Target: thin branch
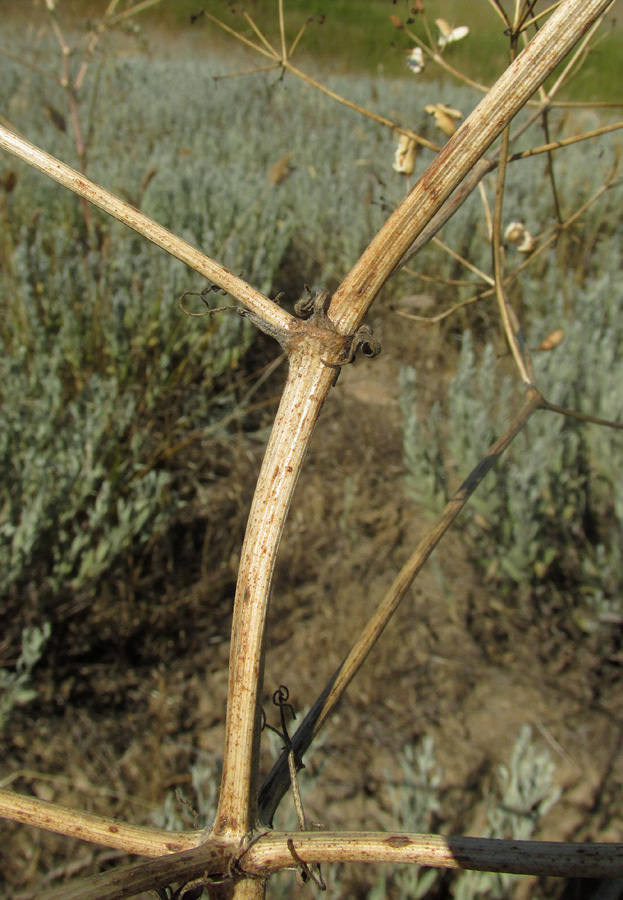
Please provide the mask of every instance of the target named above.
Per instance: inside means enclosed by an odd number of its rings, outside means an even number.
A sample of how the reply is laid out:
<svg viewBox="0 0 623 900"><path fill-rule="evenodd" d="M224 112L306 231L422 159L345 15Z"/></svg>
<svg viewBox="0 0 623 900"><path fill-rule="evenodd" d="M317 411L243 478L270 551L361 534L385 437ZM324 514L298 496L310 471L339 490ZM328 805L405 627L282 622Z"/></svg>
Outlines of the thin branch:
<svg viewBox="0 0 623 900"><path fill-rule="evenodd" d="M286 330L298 328L299 321L242 279L130 205L68 166L4 127L0 126L0 146L111 215L228 292L250 310L275 327Z"/></svg>
<svg viewBox="0 0 623 900"><path fill-rule="evenodd" d="M264 44L263 48L249 40L213 15L205 12L206 17L220 27L255 50L272 59L276 66L284 68L318 90L337 102L382 125L389 128L397 134L403 134L410 137L420 145L437 152L440 146L428 140L412 130L401 126L385 117L376 114L338 94L325 86L293 65L289 60L286 55L280 56L270 44L250 17L246 14L250 23ZM292 47L292 50L298 41L298 36Z"/></svg>
<svg viewBox="0 0 623 900"><path fill-rule="evenodd" d="M552 200L558 224L560 225L563 220L562 208L557 185L554 164L554 160L553 149L548 149L546 156L546 160L545 164L552 195ZM542 125L547 144L552 144L549 126L548 110L544 110L542 118Z"/></svg>
<svg viewBox="0 0 623 900"><path fill-rule="evenodd" d="M20 64L58 85L61 85L61 80L55 75L44 68L21 57L4 48L0 47L0 55Z"/></svg>
<svg viewBox="0 0 623 900"><path fill-rule="evenodd" d="M289 47L287 54L288 58L292 57L304 33L308 26L310 20L308 20L300 27L299 31Z"/></svg>
<svg viewBox="0 0 623 900"><path fill-rule="evenodd" d="M608 190L614 186L613 178L618 166L618 161L613 167L611 172L604 184L575 211L562 225L551 228L549 235L545 239L544 235L539 238L540 242L538 247L507 277L507 281L513 279L528 266L550 246L555 242L561 231L567 229L573 224Z"/></svg>
<svg viewBox="0 0 623 900"><path fill-rule="evenodd" d="M534 384L534 375L528 349L522 337L517 319L507 296L504 284L504 276L502 242L502 220L504 191L510 131L508 127L503 133L494 206L492 226L492 253L496 295L505 334L514 359L523 382L527 385Z"/></svg>
<svg viewBox="0 0 623 900"><path fill-rule="evenodd" d="M487 85L473 80L449 64L443 55L420 38L411 30L405 27L404 31L414 42L434 63L438 65L449 74L464 84L473 88L482 93L486 93L489 89Z"/></svg>
<svg viewBox="0 0 623 900"><path fill-rule="evenodd" d="M523 151L512 154L508 157L508 162L512 162L528 158L538 154L546 153L583 141L598 137L604 134L622 129L623 127L623 121L619 121L578 135L553 141L549 143Z"/></svg>
<svg viewBox="0 0 623 900"><path fill-rule="evenodd" d="M542 408L562 415L568 417L574 418L589 424L594 424L618 430L623 430L623 423L597 417L554 404L544 399Z"/></svg>
<svg viewBox="0 0 623 900"><path fill-rule="evenodd" d="M273 48L269 50L253 42L219 19L203 9L203 15L218 26L235 38L259 53L280 63L279 56ZM265 38L261 38L266 45L268 43Z"/></svg>
<svg viewBox="0 0 623 900"><path fill-rule="evenodd" d="M38 900L120 900L159 888L163 889L174 883L187 881L205 876L212 876L216 879L228 879L230 866L240 849L240 843L220 838L211 838L204 845L182 852L130 864L87 878L74 881L38 895Z"/></svg>
<svg viewBox="0 0 623 900"><path fill-rule="evenodd" d="M213 80L217 81L250 75L282 68L279 63L272 63L268 65L256 67L226 74L213 76Z"/></svg>
<svg viewBox="0 0 623 900"><path fill-rule="evenodd" d="M132 16L137 14L163 1L161 0L142 0L142 1L129 8L118 13L111 14L111 23L114 24L125 20Z"/></svg>
<svg viewBox="0 0 623 900"><path fill-rule="evenodd" d="M538 14L531 17L522 22L521 28L523 32L530 26L535 24L543 18L547 16L557 8L560 4L560 0L540 12Z"/></svg>
<svg viewBox="0 0 623 900"><path fill-rule="evenodd" d="M278 8L279 10L279 23L281 42L281 51L282 59L285 59L287 54L285 28L283 6L283 0L279 0Z"/></svg>
<svg viewBox="0 0 623 900"><path fill-rule="evenodd" d="M613 4L614 0L609 0L604 6L604 8L592 24L570 57L561 73L554 84L548 91L549 97L553 97L567 82L575 68L579 66L586 52L591 39L600 26L603 20L603 16L609 7Z"/></svg>
<svg viewBox="0 0 623 900"><path fill-rule="evenodd" d="M555 242L561 232L571 227L605 192L613 187L617 164L615 164L605 183L577 210L564 222L537 237L539 243L535 250L528 255L519 266L505 276L504 281L505 286L515 280L518 275L541 255ZM433 316L422 316L395 309L396 314L404 318L430 325L436 324L464 307L494 295L495 290L487 289L454 304L449 308ZM404 271L425 281L437 281L433 278L405 267ZM446 280L446 284L469 284L469 282Z"/></svg>
<svg viewBox="0 0 623 900"><path fill-rule="evenodd" d="M283 67L310 85L346 107L353 110L377 123L389 128L397 134L401 134L410 137L419 145L438 152L440 148L439 145L425 138L411 129L402 126L385 117L373 112L342 96L333 91L291 64L289 60L283 60Z"/></svg>
<svg viewBox="0 0 623 900"><path fill-rule="evenodd" d="M489 0L489 2L495 11L500 17L507 28L509 28L511 24L506 12L499 1L500 0Z"/></svg>
<svg viewBox="0 0 623 900"><path fill-rule="evenodd" d="M490 285L494 285L494 279L451 248L438 238L433 238L433 242L442 249L450 256L462 265L471 271L486 283Z"/></svg>
<svg viewBox="0 0 623 900"><path fill-rule="evenodd" d="M249 14L245 11L243 11L243 15L252 28L255 33L275 60L279 61L279 55L275 48L270 43Z"/></svg>
<svg viewBox="0 0 623 900"><path fill-rule="evenodd" d="M489 291L475 295L462 301L457 302L449 308L434 316L420 316L416 314L408 313L402 310L394 309L394 311L398 316L427 325L432 325L437 324L452 315L460 309L466 306L471 305L493 294L494 290Z"/></svg>

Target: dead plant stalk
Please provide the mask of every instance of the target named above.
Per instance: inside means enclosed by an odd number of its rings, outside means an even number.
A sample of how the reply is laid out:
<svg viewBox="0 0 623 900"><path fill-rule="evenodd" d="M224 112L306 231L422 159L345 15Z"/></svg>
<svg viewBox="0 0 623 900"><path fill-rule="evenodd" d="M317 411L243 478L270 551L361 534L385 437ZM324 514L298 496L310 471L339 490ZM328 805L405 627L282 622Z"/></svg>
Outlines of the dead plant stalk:
<svg viewBox="0 0 623 900"><path fill-rule="evenodd" d="M99 186L5 128L0 128L0 146L95 204L229 292L252 312L263 328L278 338L289 354L288 378L257 483L241 556L232 627L224 767L215 827L201 835L201 847L143 864L140 879L134 866L63 889L62 897L113 899L204 873L234 880L234 897L263 895L265 877L276 869L295 865L286 835L258 836L257 782L266 615L276 555L295 485L318 417L344 350L384 283L456 188L552 71L610 5L613 0L564 0L452 137L378 233L332 297L325 324L296 319L237 276ZM415 850L417 836L327 835L299 834L292 838L296 851L310 862L337 860L422 862ZM425 835L428 846L439 849L427 865L493 868L502 871L543 873L543 844L506 841L502 857L471 858L464 850L469 839L447 839ZM623 874L622 849L613 847L609 853L575 854L585 861L576 865L575 874ZM34 800L27 811L30 823L55 830L46 803ZM101 823L82 819L82 838L106 843ZM24 810L3 791L3 815L22 822ZM128 833L114 846L135 847L136 835ZM162 835L153 835L154 846L138 851L162 850ZM491 852L500 842L482 842ZM600 859L601 869L585 862ZM512 327L506 329L512 343Z"/></svg>

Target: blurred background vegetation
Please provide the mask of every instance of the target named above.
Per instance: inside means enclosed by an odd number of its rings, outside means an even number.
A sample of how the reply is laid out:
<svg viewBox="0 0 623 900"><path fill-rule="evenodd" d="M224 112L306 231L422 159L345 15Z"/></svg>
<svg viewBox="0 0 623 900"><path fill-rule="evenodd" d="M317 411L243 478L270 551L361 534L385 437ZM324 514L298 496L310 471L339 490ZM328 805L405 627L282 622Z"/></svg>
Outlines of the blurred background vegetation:
<svg viewBox="0 0 623 900"><path fill-rule="evenodd" d="M320 63L325 71L386 75L390 77L405 77L404 60L413 45L408 36L391 24L390 16L398 17L422 38L426 36L420 17L411 15L412 0L288 0L286 7L288 33L292 40L306 21L311 20L298 55L299 61L307 57ZM473 38L452 48L452 64L471 78L490 83L504 71L507 61L503 22L495 16L487 2L452 0L429 0L424 5L429 21L441 16L452 25L469 25ZM192 17L203 8L251 37L252 31L242 18L241 9L247 9L269 39L278 42L277 0L249 0L245 3L227 0L166 0L136 17L143 27L162 28L171 36L176 31L186 33ZM609 27L612 33L591 56L591 60L565 94L566 99L619 100L620 59L623 53L623 30L613 14ZM77 24L89 16L102 15L102 5L93 0L68 0L62 6L63 15ZM206 35L206 44L231 50L231 43L211 27L199 21L193 27ZM2 0L8 11L24 11L25 4L19 0ZM133 0L125 0L120 9L135 5ZM424 72L423 80L437 76Z"/></svg>

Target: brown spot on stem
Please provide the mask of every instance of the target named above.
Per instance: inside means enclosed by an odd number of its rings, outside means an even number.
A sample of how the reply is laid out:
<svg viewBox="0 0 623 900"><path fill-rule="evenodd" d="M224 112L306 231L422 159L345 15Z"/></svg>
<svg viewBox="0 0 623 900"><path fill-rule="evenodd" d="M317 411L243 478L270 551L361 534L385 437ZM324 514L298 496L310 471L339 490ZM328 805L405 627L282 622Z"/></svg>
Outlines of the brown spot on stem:
<svg viewBox="0 0 623 900"><path fill-rule="evenodd" d="M394 848L397 848L409 846L413 843L411 839L405 836L398 835L394 835L388 838L387 838L385 842Z"/></svg>

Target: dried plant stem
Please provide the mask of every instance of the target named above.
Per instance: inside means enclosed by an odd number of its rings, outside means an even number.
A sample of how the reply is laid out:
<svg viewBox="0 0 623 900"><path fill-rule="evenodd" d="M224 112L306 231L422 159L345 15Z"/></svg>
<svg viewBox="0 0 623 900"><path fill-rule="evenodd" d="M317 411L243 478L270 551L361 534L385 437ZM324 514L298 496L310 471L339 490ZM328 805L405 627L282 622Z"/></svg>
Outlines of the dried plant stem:
<svg viewBox="0 0 623 900"><path fill-rule="evenodd" d="M146 856L158 856L196 847L204 836L202 832L175 832L141 826L135 826L119 822L114 819L78 811L6 790L0 790L0 816L8 819L125 851Z"/></svg>
<svg viewBox="0 0 623 900"><path fill-rule="evenodd" d="M508 284L515 280L518 274L526 268L549 247L556 241L560 233L567 229L581 217L596 201L600 197L613 186L613 180L616 173L617 165L615 164L605 183L577 210L563 223L554 227L545 235L539 236L539 246L527 256L525 260L504 278L504 285ZM442 312L434 316L421 316L405 312L401 310L394 310L400 317L420 322L427 325L435 325L461 308L495 295L495 288L481 290L476 294L464 300L458 302ZM409 274L425 281L433 281L437 280L418 272L405 268ZM462 284L459 280L443 279L444 284ZM450 200L454 200L455 194Z"/></svg>
<svg viewBox="0 0 623 900"><path fill-rule="evenodd" d="M213 838L203 846L182 852L129 864L101 874L82 879L39 894L37 900L121 900L178 882L183 882L208 875L229 878L229 865L240 851L239 843L222 838Z"/></svg>
<svg viewBox="0 0 623 900"><path fill-rule="evenodd" d="M6 128L0 126L0 147L6 150L111 215L225 290L246 307L267 322L280 329L297 329L298 320L233 273L136 209L78 172Z"/></svg>
<svg viewBox="0 0 623 900"><path fill-rule="evenodd" d="M527 390L526 399L511 424L501 437L494 443L487 454L472 471L446 505L437 520L414 550L341 666L318 720L317 728L321 727L330 711L335 705L381 635L407 591L441 539L463 509L478 486L524 427L535 411L543 406L543 398L535 388L531 387Z"/></svg>
<svg viewBox="0 0 623 900"><path fill-rule="evenodd" d="M494 170L499 163L499 150L490 158L483 158L478 161L457 188L430 220L426 227L422 229L396 265L395 269L400 268L424 248L457 211L481 182L485 175ZM562 107L574 104L562 103L553 104L553 98L563 83L560 78L554 87L550 89L547 98L543 101L531 101L529 105L536 102L537 108L525 122L510 135L510 143L514 142L534 124L541 116L544 110L552 106ZM573 56L574 60L582 51L601 19L597 19L581 43L581 47L577 49ZM540 152L544 152L544 148L537 148Z"/></svg>
<svg viewBox="0 0 623 900"><path fill-rule="evenodd" d="M623 430L623 422L618 422L587 414L551 403L544 398L542 408L559 414L568 417L574 418L589 424L593 424L618 430Z"/></svg>
<svg viewBox="0 0 623 900"><path fill-rule="evenodd" d="M234 881L233 890L231 896L231 900L263 900L266 894L266 880L262 878L252 877L247 877Z"/></svg>
<svg viewBox="0 0 623 900"><path fill-rule="evenodd" d="M512 154L508 158L508 162L512 162L525 159L540 154L548 152L572 145L579 142L595 138L607 133L619 130L623 127L623 122L619 121L572 137L555 140L549 143L533 148Z"/></svg>
<svg viewBox="0 0 623 900"><path fill-rule="evenodd" d="M253 830L257 817L255 780L259 745L259 726L263 668L263 649L265 621L274 563L285 519L307 447L325 397L335 373L318 359L326 353L319 342L312 340L301 343L290 355L288 377L258 480L241 555L233 618L224 764L215 833L232 833L241 836Z"/></svg>
<svg viewBox="0 0 623 900"><path fill-rule="evenodd" d="M235 869L248 875L247 890L256 891L246 896L262 896L263 880L275 871L294 867L289 842L306 864L346 862L381 862L389 864L414 864L433 867L564 877L620 877L623 873L623 844L586 844L512 840L397 833L323 832L267 832L242 852L234 845L213 839L207 846L157 860L146 860L41 894L38 900L119 900L149 889L204 876L222 877L235 862Z"/></svg>
<svg viewBox="0 0 623 900"><path fill-rule="evenodd" d="M245 870L267 873L287 866L287 839L291 840L298 854L308 863L353 862L375 862L413 864L436 867L564 877L616 877L623 874L623 844L589 844L489 839L473 837L448 837L435 835L335 832L296 832L288 834L267 834L252 847L240 862Z"/></svg>
<svg viewBox="0 0 623 900"><path fill-rule="evenodd" d="M318 366L318 355L323 355L322 346L307 342L291 359L288 380L260 474L245 539L234 606L224 767L215 833L245 835L255 826L257 812L255 790L259 741L259 699L262 687L264 634L268 597L277 548L302 461L321 407L332 380L332 372ZM494 140L553 69L609 4L611 0L566 0L494 86L428 168L398 209L394 212L333 296L329 313L340 334L354 333L377 293L407 249ZM433 547L455 516L451 516L438 535L433 531L429 538ZM346 668L339 681L352 677ZM535 409L541 398L531 394Z"/></svg>
<svg viewBox="0 0 623 900"><path fill-rule="evenodd" d="M303 32L304 27L299 33L293 43L288 54L285 44L285 29L283 17L283 9L281 5L279 8L282 49L281 55L271 45L248 13L244 14L246 19L264 46L260 46L247 38L210 13L204 10L204 15L211 21L231 35L259 53L272 59L275 67L281 68L290 72L339 103L378 123L396 132L410 137L418 144L437 152L440 146L409 129L401 126L387 118L379 115L340 95L325 86L293 65L287 57L293 52Z"/></svg>
<svg viewBox="0 0 623 900"><path fill-rule="evenodd" d="M28 60L21 57L2 47L0 47L0 54L8 59L18 63L59 86L62 86L58 77L44 68Z"/></svg>
<svg viewBox="0 0 623 900"><path fill-rule="evenodd" d="M433 62L450 75L460 81L467 86L472 87L480 92L485 93L489 90L488 86L482 83L473 80L449 64L441 53L421 39L410 29L404 27L404 31L414 42Z"/></svg>
<svg viewBox="0 0 623 900"><path fill-rule="evenodd" d="M433 242L452 258L458 262L463 266L475 274L486 283L492 286L494 285L494 279L451 248L440 239L436 237L433 238Z"/></svg>
<svg viewBox="0 0 623 900"><path fill-rule="evenodd" d="M528 348L521 339L519 326L513 309L508 298L504 285L504 272L502 242L502 222L504 187L508 153L509 130L508 127L503 133L492 224L492 253L496 295L505 334L512 354L523 382L527 385L534 385L534 376Z"/></svg>

